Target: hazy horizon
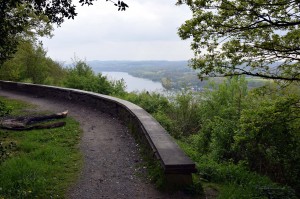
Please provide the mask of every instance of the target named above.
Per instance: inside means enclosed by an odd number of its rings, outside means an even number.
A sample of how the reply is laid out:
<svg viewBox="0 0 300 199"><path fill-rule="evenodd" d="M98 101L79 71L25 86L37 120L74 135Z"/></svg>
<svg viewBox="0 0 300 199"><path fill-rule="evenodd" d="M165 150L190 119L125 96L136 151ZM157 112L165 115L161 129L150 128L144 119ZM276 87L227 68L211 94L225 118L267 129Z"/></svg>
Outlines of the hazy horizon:
<svg viewBox="0 0 300 199"><path fill-rule="evenodd" d="M165 60L174 61L187 60L193 57L193 53L190 47L190 41L184 41L179 38L177 31L181 24L192 17L191 12L186 5L180 6L175 6L176 1L170 0L163 1L157 0L125 0L129 7L126 11L121 12L117 11L117 7L110 2L102 1L95 1L93 6L77 6L78 17L77 15L74 20L66 20L59 28L55 27L53 39L43 38L44 48L48 51L48 56L57 61L69 61L75 57L88 60L110 60L117 61L128 60L132 61L157 60Z"/></svg>

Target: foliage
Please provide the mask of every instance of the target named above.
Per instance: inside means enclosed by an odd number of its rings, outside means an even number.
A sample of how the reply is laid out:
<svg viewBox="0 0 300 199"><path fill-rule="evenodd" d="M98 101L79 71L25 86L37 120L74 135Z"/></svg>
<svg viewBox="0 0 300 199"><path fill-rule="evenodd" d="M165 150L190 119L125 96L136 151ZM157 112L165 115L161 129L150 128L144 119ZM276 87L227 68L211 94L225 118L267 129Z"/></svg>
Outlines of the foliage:
<svg viewBox="0 0 300 199"><path fill-rule="evenodd" d="M288 184L297 189L300 190L299 182L300 176L300 143L299 139L300 133L300 125L299 94L283 92L273 88L275 92L270 95L266 95L263 87L258 95L257 93L250 96L251 108L243 110L241 115L239 128L234 137L234 151L238 152L239 158L246 161L251 169L269 176L274 180L284 184Z"/></svg>
<svg viewBox="0 0 300 199"><path fill-rule="evenodd" d="M116 4L114 1L110 0L105 0L108 1L112 1L110 2L114 3L114 5L118 7L118 11L125 11L127 7L128 9L129 6L127 4L122 1L118 0L118 1Z"/></svg>
<svg viewBox="0 0 300 199"><path fill-rule="evenodd" d="M24 131L20 132L8 131L0 130L0 147L5 149L6 156L0 162L0 198L63 198L67 190L77 176L81 165L81 155L78 149L78 145L80 133L79 124L71 118L65 118L67 125L61 129L56 129ZM18 101L3 99L7 106L12 106L12 115L25 115L24 107L28 107Z"/></svg>
<svg viewBox="0 0 300 199"><path fill-rule="evenodd" d="M176 125L176 121L175 119L170 117L170 114L174 108L172 108L172 105L168 99L168 98L161 94L153 92L151 93L144 91L145 92L138 93L134 93L134 92L123 95L122 98L140 106L141 107L149 113L152 114L155 119L171 134L175 137L179 137L181 135L181 131L178 129L178 125Z"/></svg>
<svg viewBox="0 0 300 199"><path fill-rule="evenodd" d="M11 108L9 107L7 107L7 106L4 102L0 100L0 117L2 117L9 114L11 112Z"/></svg>
<svg viewBox="0 0 300 199"><path fill-rule="evenodd" d="M107 77L102 75L100 72L97 76L93 71L92 68L86 64L86 62L79 60L75 59L74 66L67 69L67 73L68 73L65 79L64 84L66 87L84 90L109 95L109 94L114 95L118 95L122 96L125 92L125 85L123 80L115 81L108 81Z"/></svg>
<svg viewBox="0 0 300 199"><path fill-rule="evenodd" d="M246 169L268 176L274 181L279 183L286 184L293 188L295 191L299 190L300 168L300 149L299 133L300 131L299 88L290 86L285 88L276 87L271 84L264 87L247 91L247 84L244 78L235 78L228 79L224 84L214 86L214 90L205 92L200 103L200 121L201 128L198 134L193 135L191 143L195 149L197 158L205 157L219 165L235 164L242 165Z"/></svg>
<svg viewBox="0 0 300 199"><path fill-rule="evenodd" d="M28 35L37 34L41 36L49 35L52 30L52 24L61 25L64 21L65 18L70 19L70 18L74 19L77 14L75 10L76 6L73 4L72 0L47 0L43 1L39 0L0 0L0 25L1 29L0 34L0 67L3 62L8 60L16 50L20 40L20 36ZM122 11L129 6L122 1L117 3L119 4L114 4ZM77 0L82 5L93 5L93 0Z"/></svg>
<svg viewBox="0 0 300 199"><path fill-rule="evenodd" d="M187 136L194 133L197 133L199 129L198 116L198 102L196 96L191 92L185 90L180 93L167 97L162 94L154 92L150 93L145 91L145 92L138 93L132 92L121 97L124 99L130 101L140 106L153 116L173 137L178 138L182 136Z"/></svg>
<svg viewBox="0 0 300 199"><path fill-rule="evenodd" d="M191 136L187 139L186 138L178 141L178 143L183 150L196 162L197 169L198 171L197 176L201 181L205 191L206 187L206 184L210 183L214 188L218 194L218 198L264 198L274 198L279 199L283 198L290 199L296 199L295 191L289 187L272 182L268 177L260 175L254 172L249 171L247 167L241 163L239 164L235 164L231 161L225 162L217 162L209 156L205 155L199 155L199 151L197 149L197 140L199 139L199 135L195 135Z"/></svg>
<svg viewBox="0 0 300 199"><path fill-rule="evenodd" d="M50 84L59 85L61 81L66 73L62 66L46 56L46 52L43 48L42 44L31 40L25 40L19 43L17 52L15 53L13 58L3 63L2 67L0 67L0 78L4 80L17 81L25 81L35 83L43 84L47 83Z"/></svg>
<svg viewBox="0 0 300 199"><path fill-rule="evenodd" d="M60 86L63 84L63 80L66 78L67 74L67 70L63 67L61 63L54 61L49 57L44 56L46 57L43 58L46 66L44 71L42 71L42 72L47 74L45 79L43 80L43 84Z"/></svg>
<svg viewBox="0 0 300 199"><path fill-rule="evenodd" d="M195 58L192 59L190 63L194 69L199 69L199 76L202 78L209 76L228 76L245 74L259 77L292 81L300 81L300 71L299 55L300 31L299 27L300 21L300 17L299 2L292 0L276 0L270 1L252 0L248 1L240 0L214 0L210 1L204 0L178 0L176 4L181 4L186 3L190 8L193 14L192 19L186 21L179 29L179 36L183 39L194 38L191 47L195 54Z"/></svg>
<svg viewBox="0 0 300 199"><path fill-rule="evenodd" d="M243 101L247 94L247 84L244 77L240 79L236 77L231 79L226 80L223 84L215 85L217 84L212 84L213 92L209 89L203 93L203 99L200 104L200 108L199 109L201 117L199 122L201 126L199 145L200 153L204 154L208 153L212 153L215 158L220 160L233 157L233 153L231 149L231 145L233 144L233 140L234 132L238 126L238 122L241 112L246 105L243 102Z"/></svg>
<svg viewBox="0 0 300 199"><path fill-rule="evenodd" d="M123 98L134 103L144 108L147 112L151 114L157 112L161 111L166 112L170 106L169 105L168 99L163 95L155 92L151 93L144 91L145 92L137 93L130 93Z"/></svg>
<svg viewBox="0 0 300 199"><path fill-rule="evenodd" d="M0 68L2 63L10 58L16 52L19 42L25 39L34 39L38 36L51 36L51 32L53 28L50 23L49 19L45 13L39 13L34 10L33 5L31 1L15 0L0 0L0 25L1 29L0 34Z"/></svg>
<svg viewBox="0 0 300 199"><path fill-rule="evenodd" d="M175 123L177 122L172 119L171 119L169 114L167 112L160 110L162 111L157 111L154 113L152 113L153 117L164 127L164 129L174 137L177 138L181 136L181 133L176 128L177 125Z"/></svg>
<svg viewBox="0 0 300 199"><path fill-rule="evenodd" d="M174 137L178 138L182 136L186 136L197 133L198 132L200 127L199 123L200 115L199 104L200 98L196 95L197 94L187 90L183 90L182 92L175 95L171 100L171 106L168 112L170 119L174 121L173 124L174 124L173 128L171 132Z"/></svg>

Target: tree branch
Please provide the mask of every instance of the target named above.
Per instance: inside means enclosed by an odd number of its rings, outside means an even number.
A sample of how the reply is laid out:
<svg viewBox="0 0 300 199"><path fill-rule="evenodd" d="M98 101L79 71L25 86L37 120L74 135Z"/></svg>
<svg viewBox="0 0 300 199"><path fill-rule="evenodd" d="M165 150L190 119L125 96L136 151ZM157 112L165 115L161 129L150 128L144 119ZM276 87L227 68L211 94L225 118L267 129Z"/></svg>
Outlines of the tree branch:
<svg viewBox="0 0 300 199"><path fill-rule="evenodd" d="M256 73L246 72L245 70L245 72L229 74L225 74L222 76L213 76L216 77L222 77L237 76L246 75L250 76L259 77L267 79L279 80L292 81L300 81L300 78L294 77L295 76L289 77L277 76L271 75L267 75Z"/></svg>

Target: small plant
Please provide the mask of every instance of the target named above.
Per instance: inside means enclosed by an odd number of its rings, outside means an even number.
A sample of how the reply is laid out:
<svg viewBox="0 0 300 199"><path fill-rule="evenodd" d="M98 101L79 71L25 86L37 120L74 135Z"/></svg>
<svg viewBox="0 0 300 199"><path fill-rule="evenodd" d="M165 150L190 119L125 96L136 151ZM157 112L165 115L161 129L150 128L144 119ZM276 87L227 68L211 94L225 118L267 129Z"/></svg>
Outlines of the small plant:
<svg viewBox="0 0 300 199"><path fill-rule="evenodd" d="M0 100L0 117L6 116L7 115L11 112L11 108L6 105L5 103Z"/></svg>
<svg viewBox="0 0 300 199"><path fill-rule="evenodd" d="M0 142L0 164L6 160L13 152L14 151L15 151L17 146L15 142L12 141L8 143Z"/></svg>

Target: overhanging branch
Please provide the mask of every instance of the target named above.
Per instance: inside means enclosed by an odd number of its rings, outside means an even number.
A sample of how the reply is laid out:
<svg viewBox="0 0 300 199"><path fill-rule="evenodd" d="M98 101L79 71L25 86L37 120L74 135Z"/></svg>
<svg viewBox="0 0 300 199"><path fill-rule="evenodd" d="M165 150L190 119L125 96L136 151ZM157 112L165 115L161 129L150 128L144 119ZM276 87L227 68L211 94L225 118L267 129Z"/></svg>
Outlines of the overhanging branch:
<svg viewBox="0 0 300 199"><path fill-rule="evenodd" d="M238 73L226 74L218 76L213 76L216 77L224 77L237 76L246 75L250 76L259 77L267 79L279 80L290 81L300 81L300 78L298 78L299 74L296 75L291 77L287 77L271 75L267 75L258 73L244 72L240 72L242 73Z"/></svg>

